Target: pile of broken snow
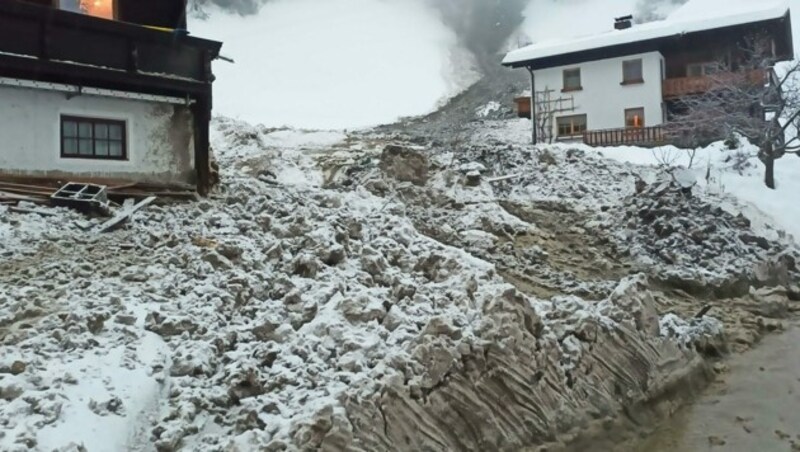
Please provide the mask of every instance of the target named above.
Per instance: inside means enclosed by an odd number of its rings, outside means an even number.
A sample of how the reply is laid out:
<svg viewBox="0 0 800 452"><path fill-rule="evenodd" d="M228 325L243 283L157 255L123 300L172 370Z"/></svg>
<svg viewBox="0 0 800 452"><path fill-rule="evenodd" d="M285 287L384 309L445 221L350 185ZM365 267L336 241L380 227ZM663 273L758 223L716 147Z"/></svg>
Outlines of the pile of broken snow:
<svg viewBox="0 0 800 452"><path fill-rule="evenodd" d="M382 182L388 196L382 198L354 183L350 189L320 187L323 176L302 144L270 146L264 131L231 121L219 121L215 142L225 181L220 195L194 204L154 206L135 215L126 229L97 238L76 228L68 211L46 219L0 212L0 235L5 253L0 272L0 449L127 450L154 446L158 450L510 450L577 437L584 427L617 417L625 408L659 398L705 365L692 342L720 339L719 322L659 317L646 275L636 274L617 281L604 299L592 301L573 295L547 299L536 298L510 285L491 263L421 233L389 182ZM422 185L442 183L436 174L427 178L427 158L402 176ZM644 235L660 218L638 215L630 229ZM531 225L509 216L494 218L517 235ZM532 196L536 189L516 182L507 196ZM548 161L536 160L553 172L576 171ZM471 231L495 211L487 211L467 222ZM608 203L625 196L607 187Z"/></svg>

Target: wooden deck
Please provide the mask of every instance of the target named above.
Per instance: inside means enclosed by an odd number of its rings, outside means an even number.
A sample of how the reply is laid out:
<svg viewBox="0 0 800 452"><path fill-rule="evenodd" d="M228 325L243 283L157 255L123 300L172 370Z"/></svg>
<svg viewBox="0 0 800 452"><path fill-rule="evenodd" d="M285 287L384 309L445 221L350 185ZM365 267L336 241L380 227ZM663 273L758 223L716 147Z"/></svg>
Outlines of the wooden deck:
<svg viewBox="0 0 800 452"><path fill-rule="evenodd" d="M618 146L627 145L631 146L652 147L664 145L668 144L668 140L663 126L652 126L654 127L630 128L598 130L588 131L584 133L584 143L591 146Z"/></svg>

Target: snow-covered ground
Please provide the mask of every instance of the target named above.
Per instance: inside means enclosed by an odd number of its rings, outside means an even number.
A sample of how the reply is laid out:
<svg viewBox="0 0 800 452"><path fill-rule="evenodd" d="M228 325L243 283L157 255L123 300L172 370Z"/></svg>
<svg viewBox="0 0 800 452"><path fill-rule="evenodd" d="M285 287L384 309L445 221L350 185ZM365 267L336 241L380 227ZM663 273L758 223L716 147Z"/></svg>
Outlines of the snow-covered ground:
<svg viewBox="0 0 800 452"><path fill-rule="evenodd" d="M193 18L189 26L195 35L224 41L223 54L234 59L236 64L217 62L214 69L218 79L215 85L215 113L273 127L288 126L323 129L364 127L393 122L400 117L425 114L432 111L444 100L466 88L477 79L473 57L460 46L453 31L443 23L438 13L424 0L279 0L266 3L256 15L242 16L208 7L209 20Z"/></svg>
<svg viewBox="0 0 800 452"><path fill-rule="evenodd" d="M648 225L637 222L638 202L684 203L682 195L632 197L637 168L579 149L527 147L524 121L475 123L469 143L448 154L435 149L400 147L397 154L384 152L387 136L265 129L221 118L215 124L213 139L225 184L214 198L196 203L148 208L122 230L103 236L88 235L78 225L86 221L77 213L53 208L54 218L0 211L3 258L0 270L0 449L10 451L85 446L90 450L243 450L359 449L364 450L420 450L439 444L443 450L475 449L475 438L492 438L493 444L531 444L537 431L555 431L589 412L618 412L624 404L647 398L644 381L672 381L701 362L691 343L716 340L721 324L713 319L684 321L698 308L673 306L660 318L647 280L670 266L712 285L739 274L779 248L768 240L770 252L736 238L749 230L731 216L721 217L705 242L690 244L679 230L657 242ZM679 221L706 226L709 199L704 196L683 207ZM516 421L532 409L554 414L533 419L524 431ZM464 185L461 174L483 173L479 186ZM509 416L492 417L490 407L502 403ZM672 251L678 259L669 265L657 253ZM517 170L520 178L488 182ZM404 432L422 429L429 435L407 437ZM547 296L535 289L522 291L529 284L541 284Z"/></svg>

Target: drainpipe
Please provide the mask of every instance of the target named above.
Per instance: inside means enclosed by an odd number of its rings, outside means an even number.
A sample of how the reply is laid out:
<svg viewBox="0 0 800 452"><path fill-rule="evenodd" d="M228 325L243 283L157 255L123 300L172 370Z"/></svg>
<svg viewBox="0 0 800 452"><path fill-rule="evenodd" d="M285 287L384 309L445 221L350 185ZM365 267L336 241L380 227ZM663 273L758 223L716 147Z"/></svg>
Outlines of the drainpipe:
<svg viewBox="0 0 800 452"><path fill-rule="evenodd" d="M531 84L531 91L530 104L532 127L532 142L535 146L538 142L536 116L535 94L536 92L535 77L534 72L532 68L528 66L528 70L530 74Z"/></svg>

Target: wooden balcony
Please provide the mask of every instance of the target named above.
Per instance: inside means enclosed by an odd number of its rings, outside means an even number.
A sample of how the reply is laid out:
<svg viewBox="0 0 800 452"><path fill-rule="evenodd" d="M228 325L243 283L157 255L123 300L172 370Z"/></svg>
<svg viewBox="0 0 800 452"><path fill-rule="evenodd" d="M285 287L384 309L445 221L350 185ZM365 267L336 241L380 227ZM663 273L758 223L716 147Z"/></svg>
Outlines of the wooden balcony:
<svg viewBox="0 0 800 452"><path fill-rule="evenodd" d="M163 31L129 23L107 20L60 10L28 2L0 0L0 76L99 88L183 97L196 94L206 94L212 81L211 62L219 53L221 43L188 36L184 33Z"/></svg>
<svg viewBox="0 0 800 452"><path fill-rule="evenodd" d="M665 100L669 100L691 95L706 93L716 86L728 83L739 83L743 81L754 84L767 83L768 72L763 69L759 69L746 72L737 72L721 73L711 76L687 77L667 79L663 81L662 93Z"/></svg>
<svg viewBox="0 0 800 452"><path fill-rule="evenodd" d="M664 145L668 144L667 135L663 126L654 126L652 127L629 128L598 130L588 131L584 133L584 143L591 146L629 146L652 147Z"/></svg>

